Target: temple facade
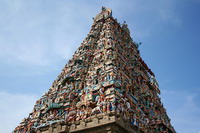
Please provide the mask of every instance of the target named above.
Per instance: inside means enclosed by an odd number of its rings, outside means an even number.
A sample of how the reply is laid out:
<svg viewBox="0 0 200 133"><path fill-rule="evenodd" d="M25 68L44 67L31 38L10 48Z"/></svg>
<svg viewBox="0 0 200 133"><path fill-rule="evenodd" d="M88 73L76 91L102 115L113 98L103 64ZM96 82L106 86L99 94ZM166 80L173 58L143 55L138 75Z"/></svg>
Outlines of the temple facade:
<svg viewBox="0 0 200 133"><path fill-rule="evenodd" d="M159 87L154 74L141 57L138 48L139 44L135 43L130 36L130 32L126 23L121 25L113 18L111 9L102 7L102 11L95 17L89 33L75 52L73 56L64 67L48 91L37 101L28 117L23 119L19 126L14 129L13 133L176 133L164 108L159 97L160 92Z"/></svg>

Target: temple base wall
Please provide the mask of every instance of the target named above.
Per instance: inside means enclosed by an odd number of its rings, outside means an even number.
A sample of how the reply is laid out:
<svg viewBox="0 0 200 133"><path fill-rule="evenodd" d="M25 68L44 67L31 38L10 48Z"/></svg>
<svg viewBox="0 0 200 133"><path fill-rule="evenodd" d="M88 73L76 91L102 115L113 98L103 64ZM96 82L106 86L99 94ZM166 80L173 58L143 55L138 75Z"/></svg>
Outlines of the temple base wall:
<svg viewBox="0 0 200 133"><path fill-rule="evenodd" d="M137 128L129 124L129 122L124 121L121 117L113 115L111 116L110 114L104 115L98 114L98 115L90 117L90 118L79 121L76 121L70 124L64 123L58 123L42 127L39 128L31 132L34 133L144 133Z"/></svg>

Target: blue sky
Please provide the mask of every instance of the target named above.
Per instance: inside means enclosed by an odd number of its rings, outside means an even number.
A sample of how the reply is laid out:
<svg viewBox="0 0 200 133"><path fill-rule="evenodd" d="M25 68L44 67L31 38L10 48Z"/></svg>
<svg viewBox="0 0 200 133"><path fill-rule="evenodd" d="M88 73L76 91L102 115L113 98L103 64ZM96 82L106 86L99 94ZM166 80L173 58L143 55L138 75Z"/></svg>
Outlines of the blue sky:
<svg viewBox="0 0 200 133"><path fill-rule="evenodd" d="M160 86L162 100L173 125L178 133L200 133L200 69L200 44L199 46L200 38L200 0L128 0L124 1L116 0L95 0L91 1L87 0L50 0L46 1L42 0L18 0L12 1L4 0L0 0L0 99L0 133L10 133L19 123L31 111L36 100L48 90L51 84L77 48L88 33L92 24L92 18L101 11L101 6L112 8L114 17L120 22L126 21L129 27L133 40L137 42L143 42L139 48L142 57L155 74Z"/></svg>

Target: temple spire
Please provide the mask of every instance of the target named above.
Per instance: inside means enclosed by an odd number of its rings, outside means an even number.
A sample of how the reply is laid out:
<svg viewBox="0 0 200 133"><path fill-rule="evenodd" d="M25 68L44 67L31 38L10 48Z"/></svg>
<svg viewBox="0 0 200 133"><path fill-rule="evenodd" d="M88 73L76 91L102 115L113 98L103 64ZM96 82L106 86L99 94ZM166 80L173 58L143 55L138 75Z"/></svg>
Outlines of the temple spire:
<svg viewBox="0 0 200 133"><path fill-rule="evenodd" d="M175 133L174 129L159 97L160 92L159 87L154 74L143 60L139 53L136 45L130 36L130 31L125 21L121 26L112 16L112 10L103 6L101 12L94 17L94 22L89 33L69 61L55 80L50 88L41 98L37 100L32 111L27 118L23 119L19 126L15 128L14 133L82 133L103 133L101 132L109 133L113 132L124 133L150 133L160 133L164 132L171 133Z"/></svg>

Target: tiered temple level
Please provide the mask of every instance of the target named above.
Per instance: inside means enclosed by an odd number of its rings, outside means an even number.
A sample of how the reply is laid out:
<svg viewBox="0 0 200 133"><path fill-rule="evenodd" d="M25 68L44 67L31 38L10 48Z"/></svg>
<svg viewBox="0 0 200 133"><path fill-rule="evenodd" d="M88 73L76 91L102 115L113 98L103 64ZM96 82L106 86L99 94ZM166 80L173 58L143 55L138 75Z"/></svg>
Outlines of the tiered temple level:
<svg viewBox="0 0 200 133"><path fill-rule="evenodd" d="M65 133L72 132L90 133L100 132L126 132L163 133L175 133L175 129L171 126L169 117L167 116L166 111L162 104L158 95L160 92L158 84L153 73L144 62L140 56L137 44L133 42L128 28L126 24L120 25L112 16L111 10L103 7L101 12L94 18L94 22L89 33L68 63L63 69L61 73L53 83L48 92L37 101L32 112L21 123L14 131L14 133L36 132L41 133L61 132Z"/></svg>

